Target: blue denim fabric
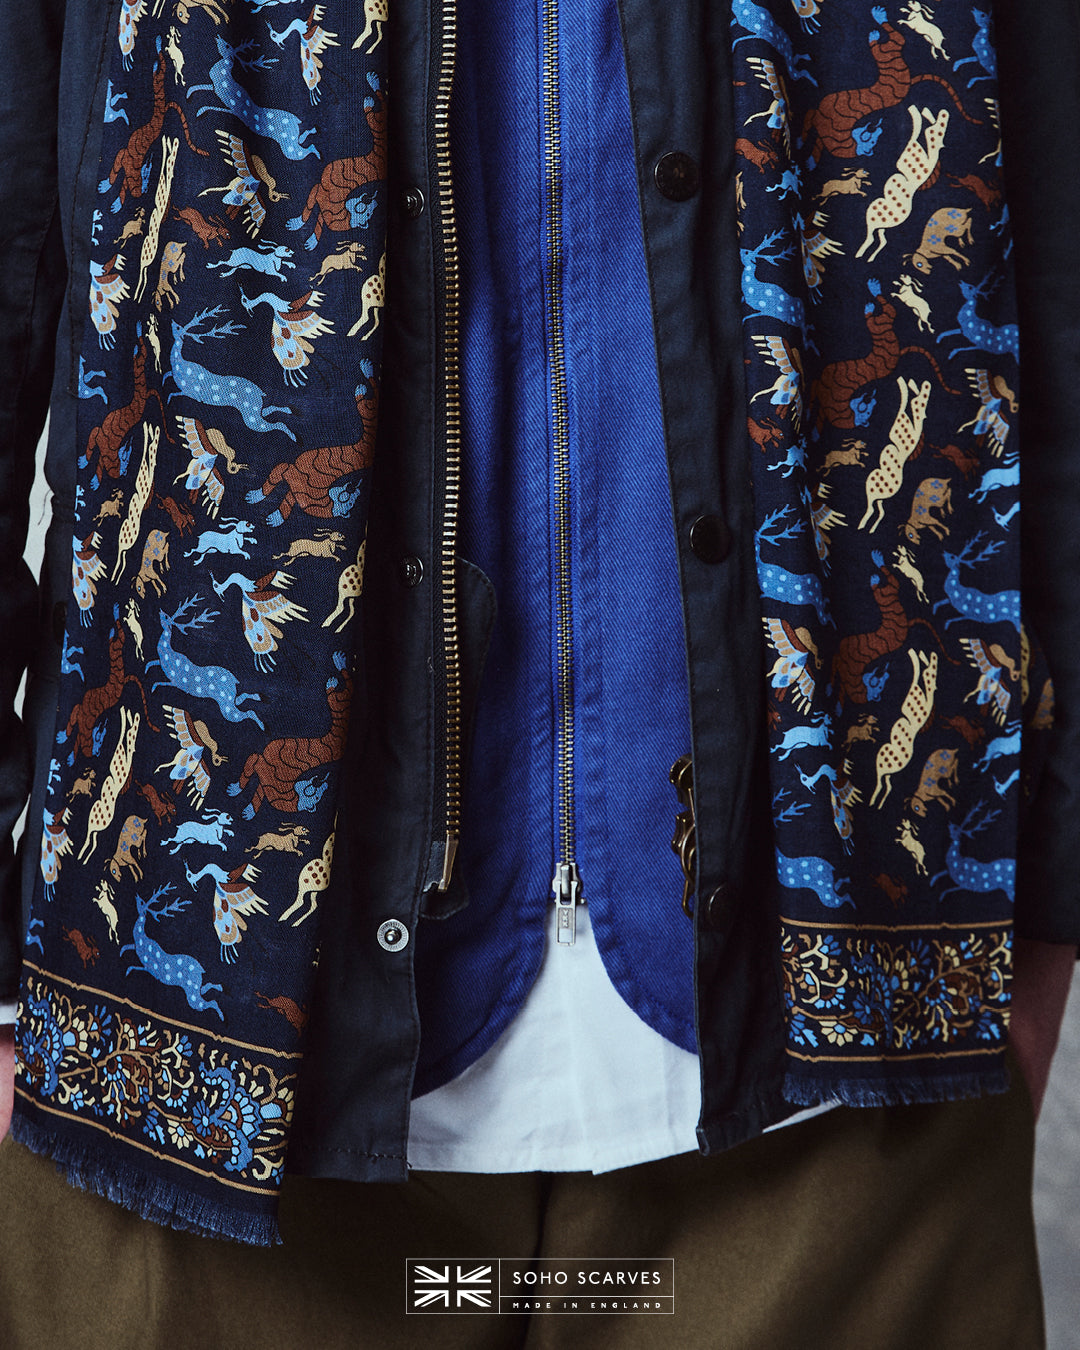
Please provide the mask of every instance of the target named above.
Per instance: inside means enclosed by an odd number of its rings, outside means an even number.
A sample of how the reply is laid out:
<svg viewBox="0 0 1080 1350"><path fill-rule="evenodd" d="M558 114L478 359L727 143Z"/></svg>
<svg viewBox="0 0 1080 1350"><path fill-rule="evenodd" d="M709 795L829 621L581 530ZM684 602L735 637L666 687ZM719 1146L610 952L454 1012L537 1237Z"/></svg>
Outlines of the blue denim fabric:
<svg viewBox="0 0 1080 1350"><path fill-rule="evenodd" d="M516 1012L540 965L555 860L560 857L553 428L549 379L545 162L538 131L543 125L542 8L529 1L499 8L461 0L451 141L461 254L464 450L461 552L491 577L498 608L479 693L459 862L469 889L470 905L426 933L417 955L417 984L423 1037L414 1090L418 1094L452 1078L496 1040ZM559 11L563 283L568 420L573 669L575 856L599 949L617 990L645 1022L687 1050L694 1050L692 925L677 910L683 876L669 844L676 798L667 776L672 763L690 748L690 727L679 585L623 53L616 3L564 2Z"/></svg>

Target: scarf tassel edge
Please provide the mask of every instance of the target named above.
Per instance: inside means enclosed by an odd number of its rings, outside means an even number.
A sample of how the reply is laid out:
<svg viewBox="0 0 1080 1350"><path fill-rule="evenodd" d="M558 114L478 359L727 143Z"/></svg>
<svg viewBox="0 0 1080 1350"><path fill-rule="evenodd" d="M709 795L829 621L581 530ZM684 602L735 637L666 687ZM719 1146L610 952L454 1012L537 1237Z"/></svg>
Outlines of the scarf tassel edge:
<svg viewBox="0 0 1080 1350"><path fill-rule="evenodd" d="M283 1242L275 1216L251 1214L186 1191L125 1164L104 1164L99 1152L79 1145L59 1133L41 1127L16 1111L11 1120L10 1135L37 1155L50 1157L72 1186L120 1205L143 1219L182 1232L266 1247Z"/></svg>
<svg viewBox="0 0 1080 1350"><path fill-rule="evenodd" d="M783 1081L782 1093L785 1100L797 1106L814 1106L831 1100L848 1107L872 1107L902 1105L935 1104L1003 1093L1009 1090L1011 1083L1010 1071L1004 1065L989 1073L963 1073L930 1080L902 1077L876 1081L856 1080L835 1080L788 1073Z"/></svg>

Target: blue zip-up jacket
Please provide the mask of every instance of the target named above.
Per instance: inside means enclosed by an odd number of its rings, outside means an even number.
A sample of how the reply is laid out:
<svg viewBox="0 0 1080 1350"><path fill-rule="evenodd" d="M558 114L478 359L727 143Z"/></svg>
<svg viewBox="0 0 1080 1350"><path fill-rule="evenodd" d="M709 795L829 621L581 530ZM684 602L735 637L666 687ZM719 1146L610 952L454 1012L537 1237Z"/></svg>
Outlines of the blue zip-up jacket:
<svg viewBox="0 0 1080 1350"><path fill-rule="evenodd" d="M640 381L621 370L611 396L641 397L643 407L614 415L586 456L572 439L566 453L581 503L602 511L606 481L588 494L588 479L627 434L662 435L666 466L647 454L628 473L616 508L589 532L579 519L569 571L574 632L593 633L616 614L624 561L657 586L658 625L637 637L667 651L673 616L661 579L677 568L685 685L675 664L638 673L666 699L653 747L639 739L629 781L656 765L685 720L693 760L697 825L692 928L678 903L682 885L664 845L657 863L671 892L666 924L693 938L693 985L669 999L642 974L639 1006L667 1036L686 1043L690 1015L702 1063L701 1148L708 1152L740 1141L785 1114L782 989L769 875L772 853L763 743L764 664L749 482L736 231L736 134L731 105L729 6L687 2L673 9L622 0L608 38L625 55L627 120L567 213L627 208L626 157L634 164L642 251L625 259L626 334L607 315L597 336L644 365ZM536 966L522 915L519 965L456 1025L437 1022L420 1058L420 1026L427 999L445 1007L437 981L479 963L487 863L482 826L461 835L464 866L446 876L446 803L441 773L448 735L442 668L440 513L447 486L446 228L435 148L434 102L446 68L444 6L396 5L390 42L390 198L384 374L363 585L364 713L351 723L316 995L289 1165L309 1172L371 1181L404 1177L409 1095L454 1073L494 1038ZM107 67L103 57L120 5L85 6L0 4L0 52L35 79L5 83L0 127L0 382L0 471L3 662L0 809L7 838L28 796L31 821L40 821L51 759L77 456L74 422ZM1063 1L1026 9L1000 3L1001 119L1016 252L1025 376L1024 503L1025 604L1054 674L1058 722L1020 844L1016 927L1027 937L1080 942L1080 862L1070 844L1080 762L1074 711L1080 698L1080 619L1070 588L1080 554L1080 496L1071 431L1080 284L1069 250L1080 176L1061 170L1061 131L1078 121L1077 10ZM510 615L533 579L503 562L482 493L495 464L476 429L457 568L464 741L484 750L496 733L500 697L517 717L533 706L532 678L559 702L549 643L514 678L500 681L493 583ZM666 782L627 781L644 800L607 800L620 775L585 775L575 802L585 888L593 855L609 875L589 896L601 947L616 969L620 942L637 958L646 938L624 913L618 866L596 834L603 813L653 812L674 795ZM17 860L5 851L0 996L15 994L24 919L40 877L35 830ZM485 260L475 230L463 230L475 321L463 357L474 391L484 377L483 288L526 274L501 248L521 246L528 232L512 229ZM38 582L20 564L34 450L47 410L51 413L47 465L55 513ZM532 813L532 829L560 831L557 771L543 768L550 745L526 760L544 790L521 773L505 811ZM608 710L584 669L572 687L590 765L611 733ZM567 396L581 398L590 357L581 327L567 334ZM564 116L589 114L589 90L576 83L569 32ZM446 952L475 880L477 902L460 964ZM374 940L388 920L417 937L397 950ZM526 531L553 517L531 510L527 481L515 503ZM519 436L540 414L527 404L502 413ZM553 859L522 864L546 895ZM465 823L476 814L485 784L478 776L465 793ZM24 666L30 676L22 723L11 709ZM479 183L464 170L461 184L499 195L494 169ZM563 123L568 157L593 143ZM641 285L648 288L652 332L641 331ZM484 132L456 122L454 135L464 147ZM505 876L519 864L507 853L490 864ZM563 289L582 284L570 255ZM576 407L581 438L595 405ZM492 851L517 847L493 828ZM479 202L459 200L463 223Z"/></svg>

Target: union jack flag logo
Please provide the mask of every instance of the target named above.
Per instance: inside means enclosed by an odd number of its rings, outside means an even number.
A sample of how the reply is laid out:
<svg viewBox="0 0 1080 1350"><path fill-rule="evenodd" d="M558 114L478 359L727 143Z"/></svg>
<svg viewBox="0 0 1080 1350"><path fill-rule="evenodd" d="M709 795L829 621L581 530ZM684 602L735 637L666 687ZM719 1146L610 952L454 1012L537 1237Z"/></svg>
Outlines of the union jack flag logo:
<svg viewBox="0 0 1080 1350"><path fill-rule="evenodd" d="M491 1263L469 1266L457 1262L440 1265L431 1265L418 1262L410 1265L410 1310L471 1311L491 1308L493 1301L493 1267Z"/></svg>

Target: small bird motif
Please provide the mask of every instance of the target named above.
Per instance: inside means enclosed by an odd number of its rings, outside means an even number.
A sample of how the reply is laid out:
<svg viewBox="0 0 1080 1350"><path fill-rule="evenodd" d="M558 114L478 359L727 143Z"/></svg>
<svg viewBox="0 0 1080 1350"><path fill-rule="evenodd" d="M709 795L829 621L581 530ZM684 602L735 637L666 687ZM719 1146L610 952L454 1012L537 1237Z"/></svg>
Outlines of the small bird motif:
<svg viewBox="0 0 1080 1350"><path fill-rule="evenodd" d="M261 870L248 862L229 871L211 861L195 873L185 862L185 870L189 884L196 890L199 881L206 875L213 876L215 883L213 918L214 926L221 948L221 959L228 964L236 960L236 948L242 939L247 927L245 916L268 913L266 902L251 888Z"/></svg>
<svg viewBox="0 0 1080 1350"><path fill-rule="evenodd" d="M51 902L53 898L53 890L59 874L61 859L72 852L73 845L65 827L70 817L70 808L65 806L56 812L50 812L46 806L43 815L43 830L41 844L40 867L44 882L44 892L46 900Z"/></svg>
<svg viewBox="0 0 1080 1350"><path fill-rule="evenodd" d="M172 760L157 766L156 773L168 767L177 795L186 782L195 808L201 810L211 783L206 763L207 758L215 768L228 761L227 757L220 753L217 745L204 722L191 716L190 712L166 704L163 709L169 731L179 748Z"/></svg>
<svg viewBox="0 0 1080 1350"><path fill-rule="evenodd" d="M814 668L820 668L821 660L808 629L803 627L793 628L787 621L772 617L763 619L766 638L779 657L767 674L773 688L779 691L778 698L783 698L783 690L793 686L792 703L804 713L809 711L815 688L815 681L810 669L812 661Z"/></svg>
<svg viewBox="0 0 1080 1350"><path fill-rule="evenodd" d="M271 323L273 355L282 368L285 382L293 387L306 383L310 358L314 339L334 332L333 323L316 312L325 296L317 290L309 290L291 302L268 291L250 298L240 289L240 300L250 314L261 304L267 304L274 314Z"/></svg>
<svg viewBox="0 0 1080 1350"><path fill-rule="evenodd" d="M835 781L830 782L830 796L835 826L841 839L845 851L850 852L853 846L853 838L854 818L852 808L862 801L862 794L851 781L851 762L845 758L840 772Z"/></svg>
<svg viewBox="0 0 1080 1350"><path fill-rule="evenodd" d="M265 673L273 669L276 651L282 636L281 623L296 619L307 621L307 611L287 597L283 591L294 582L294 578L277 568L255 581L236 571L220 582L211 578L215 590L221 597L231 585L236 585L241 593L241 611L244 636L253 653L256 668Z"/></svg>
<svg viewBox="0 0 1080 1350"><path fill-rule="evenodd" d="M844 514L827 505L830 488L828 484L820 483L815 486L812 494L805 492L810 506L810 515L817 554L823 565L823 569L827 574L830 570L829 557L831 543L829 535L830 530L837 527L844 527L847 523Z"/></svg>
<svg viewBox="0 0 1080 1350"><path fill-rule="evenodd" d="M97 332L100 346L105 349L111 349L115 345L118 310L119 304L130 295L130 289L120 275L124 262L123 254L117 253L104 263L97 263L91 260L89 264L91 279L89 306L91 319Z"/></svg>
<svg viewBox="0 0 1080 1350"><path fill-rule="evenodd" d="M778 408L789 408L793 427L797 432L800 425L803 407L802 385L803 381L802 359L800 352L785 339L776 335L755 335L753 340L762 356L772 362L779 372L776 382L752 395L751 402L767 394L771 395L769 403Z"/></svg>
<svg viewBox="0 0 1080 1350"><path fill-rule="evenodd" d="M792 218L800 240L805 281L812 297L815 301L820 299L820 290L824 275L824 264L828 258L844 254L841 245L824 234L824 227L827 222L827 214L821 210L813 214L809 227L805 224L801 215L796 212Z"/></svg>
<svg viewBox="0 0 1080 1350"><path fill-rule="evenodd" d="M235 474L250 467L236 460L235 453L220 430L206 426L198 419L184 416L177 419L181 439L191 457L186 469L174 479L174 483L183 480L193 502L201 491L207 512L213 517L217 516L224 494L225 487L219 466L219 460L229 474Z"/></svg>
<svg viewBox="0 0 1080 1350"><path fill-rule="evenodd" d="M132 68L132 55L136 41L138 24L146 14L147 0L122 0L118 25L118 42L125 71Z"/></svg>
<svg viewBox="0 0 1080 1350"><path fill-rule="evenodd" d="M819 0L792 0L793 5L804 31L813 34L820 28L820 21L817 16L820 11Z"/></svg>
<svg viewBox="0 0 1080 1350"><path fill-rule="evenodd" d="M263 161L256 153L249 151L242 138L219 128L217 137L225 159L235 172L235 176L227 186L222 188L205 188L199 195L221 193L226 214L232 219L245 209L247 217L246 229L253 238L258 234L266 218L266 209L260 197L261 190L264 186L270 203L288 199L288 194L277 190L276 182Z"/></svg>
<svg viewBox="0 0 1080 1350"><path fill-rule="evenodd" d="M780 132L783 140L785 156L790 158L791 150L789 101L785 82L772 59L753 56L747 60L764 90L771 95L773 100L768 109L747 118L747 123L763 118L767 119L767 127Z"/></svg>
<svg viewBox="0 0 1080 1350"><path fill-rule="evenodd" d="M294 32L298 33L302 76L308 88L311 104L317 104L321 96L320 86L322 67L321 55L327 48L341 45L336 40L338 34L328 32L320 26L326 12L325 5L315 5L306 20L296 19L280 32L270 28L270 36L277 45L283 48L287 37Z"/></svg>
<svg viewBox="0 0 1080 1350"><path fill-rule="evenodd" d="M992 382L988 370L979 368L967 368L966 373L971 387L982 406L972 421L957 429L963 431L973 427L975 437L985 436L994 455L1001 456L1011 427L1000 411L1004 402L1008 402L1011 410L1016 411L1016 400L1004 379L995 378Z"/></svg>
<svg viewBox="0 0 1080 1350"><path fill-rule="evenodd" d="M1007 671L1010 680L1015 682L1019 675L1015 664L997 644L985 645L980 638L961 638L960 642L967 652L971 662L980 675L977 684L964 700L974 697L979 705L989 705L988 709L995 721L1004 726L1006 722L1012 695L1002 681L1003 672Z"/></svg>
<svg viewBox="0 0 1080 1350"><path fill-rule="evenodd" d="M72 586L74 596L80 611L80 621L85 626L89 626L92 620L97 591L96 582L104 575L106 568L98 553L101 543L101 535L95 531L81 540L77 536L73 538Z"/></svg>

